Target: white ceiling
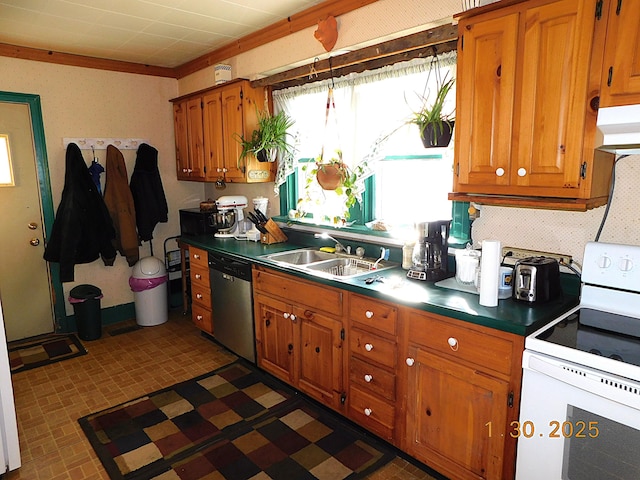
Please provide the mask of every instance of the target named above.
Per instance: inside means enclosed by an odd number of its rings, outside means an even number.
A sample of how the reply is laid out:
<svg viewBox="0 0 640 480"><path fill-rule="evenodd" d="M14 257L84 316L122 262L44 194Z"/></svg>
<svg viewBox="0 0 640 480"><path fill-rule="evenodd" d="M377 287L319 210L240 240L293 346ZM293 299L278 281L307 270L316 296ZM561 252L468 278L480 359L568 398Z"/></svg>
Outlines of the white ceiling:
<svg viewBox="0 0 640 480"><path fill-rule="evenodd" d="M163 67L176 67L219 48L251 33L322 2L321 0L0 0L0 43Z"/></svg>

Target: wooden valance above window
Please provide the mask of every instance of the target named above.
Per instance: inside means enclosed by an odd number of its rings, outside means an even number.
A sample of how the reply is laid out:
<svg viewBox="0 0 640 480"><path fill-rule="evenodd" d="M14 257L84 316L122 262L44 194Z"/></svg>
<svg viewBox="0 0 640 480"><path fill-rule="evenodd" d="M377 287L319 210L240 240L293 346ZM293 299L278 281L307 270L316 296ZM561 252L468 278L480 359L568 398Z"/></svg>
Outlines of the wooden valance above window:
<svg viewBox="0 0 640 480"><path fill-rule="evenodd" d="M358 73L379 68L400 62L422 57L428 57L457 49L458 34L457 25L444 25L396 39L391 40L333 57L320 60L263 78L251 82L252 86L259 87L269 86L273 89L280 89L328 79L332 76L337 77L352 73Z"/></svg>

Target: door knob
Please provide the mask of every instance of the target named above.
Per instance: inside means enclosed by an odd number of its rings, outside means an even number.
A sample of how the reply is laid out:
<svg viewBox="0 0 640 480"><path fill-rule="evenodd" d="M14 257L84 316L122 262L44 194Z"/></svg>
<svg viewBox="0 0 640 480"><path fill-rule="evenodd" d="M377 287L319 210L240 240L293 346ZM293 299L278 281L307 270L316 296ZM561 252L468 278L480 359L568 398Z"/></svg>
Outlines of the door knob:
<svg viewBox="0 0 640 480"><path fill-rule="evenodd" d="M31 222L28 224L28 228L31 230L36 230L38 226L37 223L33 222Z"/></svg>
<svg viewBox="0 0 640 480"><path fill-rule="evenodd" d="M37 238L32 238L29 243L33 246L38 246L40 244L40 240Z"/></svg>

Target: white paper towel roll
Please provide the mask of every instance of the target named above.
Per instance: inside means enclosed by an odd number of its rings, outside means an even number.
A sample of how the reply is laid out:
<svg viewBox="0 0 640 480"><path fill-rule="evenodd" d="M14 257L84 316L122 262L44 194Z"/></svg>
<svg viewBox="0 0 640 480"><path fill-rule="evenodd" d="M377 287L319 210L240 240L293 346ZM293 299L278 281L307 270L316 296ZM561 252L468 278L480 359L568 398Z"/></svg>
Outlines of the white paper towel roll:
<svg viewBox="0 0 640 480"><path fill-rule="evenodd" d="M482 240L482 247L480 279L479 302L481 306L494 307L498 305L499 282L499 275L502 253L501 241L496 240Z"/></svg>

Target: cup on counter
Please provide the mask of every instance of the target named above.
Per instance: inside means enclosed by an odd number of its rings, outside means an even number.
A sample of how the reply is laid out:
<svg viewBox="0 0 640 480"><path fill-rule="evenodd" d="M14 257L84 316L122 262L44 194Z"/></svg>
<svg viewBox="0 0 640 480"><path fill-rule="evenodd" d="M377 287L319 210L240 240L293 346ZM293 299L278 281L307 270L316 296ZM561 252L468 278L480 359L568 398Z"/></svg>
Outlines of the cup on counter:
<svg viewBox="0 0 640 480"><path fill-rule="evenodd" d="M476 280L477 271L480 261L480 252L469 248L455 250L456 269L456 273L455 277L458 283L462 285L472 285Z"/></svg>

